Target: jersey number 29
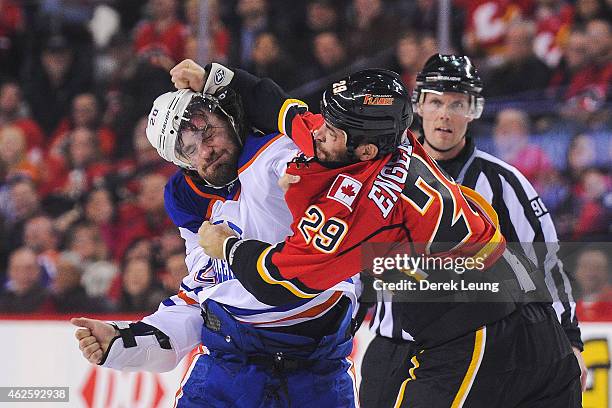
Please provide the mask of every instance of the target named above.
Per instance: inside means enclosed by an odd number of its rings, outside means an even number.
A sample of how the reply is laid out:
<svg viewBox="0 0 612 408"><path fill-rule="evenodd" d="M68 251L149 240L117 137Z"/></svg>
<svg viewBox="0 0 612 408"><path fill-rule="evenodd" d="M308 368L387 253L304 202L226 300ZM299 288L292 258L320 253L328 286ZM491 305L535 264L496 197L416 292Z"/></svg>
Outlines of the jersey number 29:
<svg viewBox="0 0 612 408"><path fill-rule="evenodd" d="M305 240L306 244L312 244L319 251L325 253L332 253L336 251L347 232L348 228L347 224L343 221L335 217L330 217L327 221L322 210L315 205L311 205L306 211L298 224L298 228Z"/></svg>

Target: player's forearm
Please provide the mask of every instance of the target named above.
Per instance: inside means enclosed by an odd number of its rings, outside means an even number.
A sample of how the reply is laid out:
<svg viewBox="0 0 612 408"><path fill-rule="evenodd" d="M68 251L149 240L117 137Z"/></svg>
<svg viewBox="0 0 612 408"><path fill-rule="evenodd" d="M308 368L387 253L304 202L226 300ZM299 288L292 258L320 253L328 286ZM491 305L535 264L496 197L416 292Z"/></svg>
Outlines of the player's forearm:
<svg viewBox="0 0 612 408"><path fill-rule="evenodd" d="M224 255L237 279L241 282L243 286L261 302L272 305L280 305L292 303L316 296L320 291L315 289L307 288L297 278L291 279L284 278L278 268L272 261L271 253L279 248L259 240L243 240L233 237L227 239L224 245Z"/></svg>
<svg viewBox="0 0 612 408"><path fill-rule="evenodd" d="M278 115L285 100L289 99L289 97L280 86L270 79L257 77L241 69L234 69L235 74L230 84L241 96L245 113L249 122L254 126L266 133L270 133L278 131Z"/></svg>
<svg viewBox="0 0 612 408"><path fill-rule="evenodd" d="M237 68L230 84L242 97L243 103L248 120L256 127L266 132L278 131L290 137L307 156L314 156L312 136L312 131L322 125L322 118L308 112L308 106L300 100L291 98L274 82L268 78L262 79Z"/></svg>
<svg viewBox="0 0 612 408"><path fill-rule="evenodd" d="M112 340L100 363L101 366L124 371L140 371L165 372L174 369L182 359L186 355L200 342L200 331L202 323L199 307L183 305L177 305L170 307L163 307L150 316L145 317L142 321L133 323L125 322L117 323L120 334Z"/></svg>

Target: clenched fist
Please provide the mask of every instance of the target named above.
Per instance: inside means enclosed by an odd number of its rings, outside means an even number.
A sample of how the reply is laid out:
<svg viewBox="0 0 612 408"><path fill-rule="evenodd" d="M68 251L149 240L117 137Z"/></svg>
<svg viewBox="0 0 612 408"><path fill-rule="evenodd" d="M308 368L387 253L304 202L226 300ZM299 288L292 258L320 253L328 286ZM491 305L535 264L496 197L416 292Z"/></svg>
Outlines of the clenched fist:
<svg viewBox="0 0 612 408"><path fill-rule="evenodd" d="M200 92L203 90L207 75L206 70L201 66L192 60L190 58L182 61L170 70L171 80L177 89L192 89L193 91Z"/></svg>
<svg viewBox="0 0 612 408"><path fill-rule="evenodd" d="M103 321L81 317L71 319L70 322L80 328L75 332L75 336L79 343L79 347L85 359L94 364L100 363L102 357L107 350L113 337L119 336L118 330L110 324Z"/></svg>
<svg viewBox="0 0 612 408"><path fill-rule="evenodd" d="M220 259L224 259L223 244L226 238L233 236L237 236L235 232L225 224L220 224L212 225L209 221L205 221L198 230L199 238L199 244L210 257Z"/></svg>

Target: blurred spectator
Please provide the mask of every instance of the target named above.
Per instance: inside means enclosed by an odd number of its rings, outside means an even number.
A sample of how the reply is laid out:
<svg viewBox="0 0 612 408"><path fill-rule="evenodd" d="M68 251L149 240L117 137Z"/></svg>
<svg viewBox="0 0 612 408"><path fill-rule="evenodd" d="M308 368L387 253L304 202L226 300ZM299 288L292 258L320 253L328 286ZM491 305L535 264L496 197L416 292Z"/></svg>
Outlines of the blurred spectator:
<svg viewBox="0 0 612 408"><path fill-rule="evenodd" d="M537 191L542 190L549 174L553 169L550 160L544 151L539 147L529 142L530 126L529 116L524 111L513 109L505 109L497 114L494 130L494 140L498 157L517 168L533 185Z"/></svg>
<svg viewBox="0 0 612 408"><path fill-rule="evenodd" d="M50 287L50 306L53 311L60 313L91 312L93 313L98 312L108 311L109 307L106 302L102 299L93 298L88 295L81 283L82 271L78 257L64 252L58 260L56 273Z"/></svg>
<svg viewBox="0 0 612 408"><path fill-rule="evenodd" d="M49 158L48 166L52 175L49 181L42 189L42 193L52 193L65 199L72 203L80 198L88 189L97 184L103 182L103 177L112 170L112 166L109 162L102 160L98 144L98 139L93 130L83 127L79 127L70 132L66 138L67 143L57 156Z"/></svg>
<svg viewBox="0 0 612 408"><path fill-rule="evenodd" d="M14 77L19 73L20 65L23 55L23 36L25 25L24 17L21 8L18 3L12 0L2 0L0 3L0 76Z"/></svg>
<svg viewBox="0 0 612 408"><path fill-rule="evenodd" d="M609 108L603 110L604 104L610 101L610 83L612 83L612 27L610 23L604 20L591 20L586 26L588 63L585 67L574 74L563 97L564 103L561 113L569 121L579 121L591 127L596 127L598 121L609 122Z"/></svg>
<svg viewBox="0 0 612 408"><path fill-rule="evenodd" d="M92 86L93 73L91 59L83 60L83 56L77 55L65 38L61 36L56 35L49 38L44 45L40 58L33 57L30 61L23 78L24 92L32 110L32 114L34 118L48 136L56 128L58 123L68 112L72 99L78 94L90 90Z"/></svg>
<svg viewBox="0 0 612 408"><path fill-rule="evenodd" d="M154 256L154 252L152 242L150 239L142 238L138 238L132 241L128 247L125 251L123 257L123 265L135 259L139 259L146 260L148 263Z"/></svg>
<svg viewBox="0 0 612 408"><path fill-rule="evenodd" d="M586 67L589 61L588 48L589 47L587 34L582 30L575 29L569 33L568 39L563 48L563 56L558 67L553 74L549 86L549 94L553 99L562 98L575 75Z"/></svg>
<svg viewBox="0 0 612 408"><path fill-rule="evenodd" d="M82 276L81 282L89 296L95 298L105 298L110 302L112 298L109 296L112 283L118 274L119 273L117 267L112 263L104 261L99 261L88 264Z"/></svg>
<svg viewBox="0 0 612 408"><path fill-rule="evenodd" d="M314 38L312 46L315 59L315 63L311 70L310 78L319 78L333 74L345 68L348 64L345 47L336 33L331 31L318 33Z"/></svg>
<svg viewBox="0 0 612 408"><path fill-rule="evenodd" d="M351 50L351 55L352 59L368 57L372 57L381 51L391 47L396 39L399 31L399 22L394 13L387 12L384 8L384 4L382 0L353 0L351 11L346 32L346 47Z"/></svg>
<svg viewBox="0 0 612 408"><path fill-rule="evenodd" d="M175 173L176 167L171 165L173 171L169 174L165 168L167 162L160 158L156 150L147 139L146 134L146 129L148 118L147 116L143 116L136 124L133 131L132 138L135 160L135 172L139 174L159 170L161 173L169 175Z"/></svg>
<svg viewBox="0 0 612 408"><path fill-rule="evenodd" d="M584 171L595 164L596 154L596 148L595 143L592 137L585 133L580 133L573 137L568 147L566 176L570 182L575 183L579 181Z"/></svg>
<svg viewBox="0 0 612 408"><path fill-rule="evenodd" d="M0 204L0 210L2 215L11 220L11 223L15 224L37 214L41 211L40 200L35 184L29 177L18 176L9 179L3 187L5 188L1 197Z"/></svg>
<svg viewBox="0 0 612 408"><path fill-rule="evenodd" d="M558 232L561 239L569 241L608 241L611 233L612 219L612 179L610 175L601 169L590 167L581 171L579 180L572 185L570 193L565 201L559 209L555 219L558 226Z"/></svg>
<svg viewBox="0 0 612 408"><path fill-rule="evenodd" d="M340 21L337 8L336 8L331 0L313 0L308 3L307 7L305 35L311 38L315 34L325 31L336 29Z"/></svg>
<svg viewBox="0 0 612 408"><path fill-rule="evenodd" d="M510 26L532 13L533 2L528 0L524 1L496 0L463 0L458 3L466 10L466 22L464 31L463 42L467 55L485 58L485 64L496 65L502 60L505 48L504 39ZM487 89L491 84L487 83Z"/></svg>
<svg viewBox="0 0 612 408"><path fill-rule="evenodd" d="M533 51L533 44L535 32L535 25L531 22L521 22L510 25L506 35L504 43L505 47L503 63L499 66L491 70L489 76L486 80L487 86L484 91L487 96L513 96L517 99L524 100L529 99L528 92L531 97L539 96L539 91L544 90L549 82L550 76L549 68L537 58Z"/></svg>
<svg viewBox="0 0 612 408"><path fill-rule="evenodd" d="M119 237L123 235L123 228L119 223L116 208L116 201L112 194L108 189L101 187L97 187L87 193L83 200L83 219L91 223L97 227L104 242L110 253L116 261L120 261L120 255L118 245L120 241Z"/></svg>
<svg viewBox="0 0 612 408"><path fill-rule="evenodd" d="M419 35L415 32L409 31L403 33L400 37L397 43L391 69L397 72L401 75L402 81L411 92L415 88L416 74L420 71L429 55L424 55L421 45Z"/></svg>
<svg viewBox="0 0 612 408"><path fill-rule="evenodd" d="M0 128L6 126L16 126L22 130L26 138L27 150L30 151L35 148L39 150L44 148L45 136L36 122L29 117L22 94L21 88L17 82L8 81L0 84Z"/></svg>
<svg viewBox="0 0 612 408"><path fill-rule="evenodd" d="M28 158L27 151L27 145L26 138L22 129L16 126L0 127L0 175L5 178L11 178L19 175L23 175L30 178L36 182L40 181L40 166Z"/></svg>
<svg viewBox="0 0 612 408"><path fill-rule="evenodd" d="M90 93L84 93L76 96L73 100L70 116L63 118L51 136L50 151L56 154L58 150L62 150L64 145L68 144L68 137L71 131L77 128L86 128L95 132L98 139L97 144L100 148L100 152L107 158L111 158L115 149L116 140L116 136L114 132L100 123L101 118L101 114L96 97Z"/></svg>
<svg viewBox="0 0 612 408"><path fill-rule="evenodd" d="M167 221L169 217L165 217L164 196L164 190L167 178L159 174L154 173L144 176L141 181L140 190L137 199L137 203L142 212L141 214L144 219L139 221L146 225L151 237L158 235L170 224Z"/></svg>
<svg viewBox="0 0 612 408"><path fill-rule="evenodd" d="M608 321L612 320L612 287L611 283L612 271L610 267L610 262L605 250L594 247L588 247L579 254L576 264L575 275L582 295L580 299L577 303L576 313L581 321L588 321L599 320Z"/></svg>
<svg viewBox="0 0 612 408"><path fill-rule="evenodd" d="M550 67L553 68L557 66L560 60L562 52L561 49L562 44L566 42L568 32L572 24L574 15L574 9L572 5L563 0L538 0L535 12L536 32L533 44L534 51L536 56Z"/></svg>
<svg viewBox="0 0 612 408"><path fill-rule="evenodd" d="M178 252L166 258L165 267L165 273L163 274L161 279L166 297L170 297L176 295L180 289L180 285L184 277L189 273L185 261L185 256L183 252Z"/></svg>
<svg viewBox="0 0 612 408"><path fill-rule="evenodd" d="M612 224L612 181L609 175L596 168L591 168L584 171L581 178L581 183L576 187L573 199L579 202L580 207L575 220L573 240L605 240L612 232L611 228Z"/></svg>
<svg viewBox="0 0 612 408"><path fill-rule="evenodd" d="M37 256L37 263L41 266L43 273L41 277L42 283L46 286L56 274L57 267L56 266L59 255L58 249L59 247L60 237L53 224L53 220L49 217L44 215L40 215L30 218L26 223L24 229L24 246L34 251Z"/></svg>
<svg viewBox="0 0 612 408"><path fill-rule="evenodd" d="M140 238L145 238L149 239L161 235L165 229L173 225L165 213L164 202L164 189L167 179L165 176L155 173L150 173L143 176L141 180L137 197L135 202L126 203L122 205L119 211L119 223L123 226L125 232L119 240L117 252L122 257L127 248L135 241Z"/></svg>
<svg viewBox="0 0 612 408"><path fill-rule="evenodd" d="M185 243L184 241L177 232L176 228L170 227L165 230L157 239L157 245L156 256L154 260L158 263L160 268L163 268L168 258L174 254L182 253L184 257Z"/></svg>
<svg viewBox="0 0 612 408"><path fill-rule="evenodd" d="M108 259L108 249L103 241L98 227L95 225L86 221L78 223L72 227L66 237L68 241L67 248L69 251L79 256L82 263L89 263Z"/></svg>
<svg viewBox="0 0 612 408"><path fill-rule="evenodd" d="M311 45L315 36L323 32L336 30L342 26L337 6L332 0L311 0L306 6L306 17L303 21L303 27L299 27L296 31L300 34L296 39L296 50L287 50L293 53L298 65L311 63L314 58L312 47Z"/></svg>
<svg viewBox="0 0 612 408"><path fill-rule="evenodd" d="M148 117L143 115L137 122L132 132L130 140L133 145L131 150L134 152L117 164L117 170L115 174L111 174L107 179L108 184L120 195L124 197L138 192L140 183L143 176L152 172L159 173L169 178L172 175L177 171L176 166L160 158L158 153L148 140L145 133Z"/></svg>
<svg viewBox="0 0 612 408"><path fill-rule="evenodd" d="M40 267L36 260L36 254L31 250L27 248L19 248L10 255L8 270L8 281L4 288L0 289L0 313L25 313L42 312L49 293L43 288L40 282Z"/></svg>
<svg viewBox="0 0 612 408"><path fill-rule="evenodd" d="M123 282L122 294L119 305L119 311L124 312L151 312L157 309L160 303L165 297L163 290L155 282L150 264L146 260L140 259L134 259L126 263L123 273L122 283Z"/></svg>
<svg viewBox="0 0 612 408"><path fill-rule="evenodd" d="M170 90L172 86L166 67L172 65L185 57L185 46L189 32L188 27L178 19L178 0L149 0L147 8L150 12L150 19L144 21L135 29L133 47L130 51L126 50L121 43L126 40L121 34L110 42L114 49L113 56L117 62L117 68L112 78L110 92L105 96L111 110L105 118L106 124L110 126L118 133L120 147L130 146L124 142L137 119L143 115L149 113L152 102L159 95ZM125 156L126 152L122 150L121 155ZM136 57L132 54L136 50Z"/></svg>
<svg viewBox="0 0 612 408"><path fill-rule="evenodd" d="M237 26L232 28L231 33L231 48L229 61L230 65L247 66L252 62L252 55L257 35L265 31L271 31L272 27L268 16L268 5L267 0L238 0L236 7L236 11L238 15L238 22Z"/></svg>
<svg viewBox="0 0 612 408"><path fill-rule="evenodd" d="M431 56L439 52L439 46L437 37L431 32L422 32L424 33L419 33L421 41L422 54L425 61Z"/></svg>
<svg viewBox="0 0 612 408"><path fill-rule="evenodd" d="M82 282L89 296L96 297L106 295L110 288L111 284L117 273L115 266L109 262L108 250L101 235L100 229L95 225L86 221L82 221L74 225L67 235L67 249L73 254L79 257L83 271Z"/></svg>
<svg viewBox="0 0 612 408"><path fill-rule="evenodd" d="M401 23L401 27L421 34L426 33L436 33L438 29L439 8L440 2L435 0L418 0L406 2L398 2L403 9L401 12L403 16ZM462 47L462 38L465 25L466 13L462 0L451 2L450 19L450 35L451 47L457 52L461 53ZM433 52L426 55L428 56L438 52L438 48ZM426 56L423 63L427 60ZM475 3L471 0L470 3Z"/></svg>
<svg viewBox="0 0 612 408"><path fill-rule="evenodd" d="M207 0L207 26L199 21L201 0L187 0L185 3L185 14L191 33L189 40L193 43L191 46L196 49L197 45L197 39L201 28L205 28L205 37L210 39L208 45L209 60L221 63L227 63L230 46L230 33L221 19L218 0ZM197 52L190 51L185 50L187 58L197 61Z"/></svg>
<svg viewBox="0 0 612 408"><path fill-rule="evenodd" d="M589 21L595 19L602 19L610 21L612 17L610 11L610 6L606 4L605 0L577 0L575 3L575 11L574 24L577 26L584 26Z"/></svg>
<svg viewBox="0 0 612 408"><path fill-rule="evenodd" d="M34 184L30 178L20 177L8 182L0 194L0 209L1 213L0 220L2 224L0 228L3 232L6 238L2 240L2 251L7 251L9 252L23 244L23 236L25 224L29 218L33 217L41 213L41 207L39 195Z"/></svg>
<svg viewBox="0 0 612 408"><path fill-rule="evenodd" d="M121 32L112 38L103 59L98 61L100 88L100 95L104 101L105 109L99 122L104 127L111 129L116 134L115 157L129 157L131 153L131 131L137 119L150 109L150 105L156 96L168 90L168 77L167 72L151 65L148 61L138 58L134 58L134 53L127 37Z"/></svg>
<svg viewBox="0 0 612 408"><path fill-rule="evenodd" d="M309 96L301 98L311 107L312 110L317 111L320 98L327 84L341 78L348 65L347 54L346 50L337 33L329 31L317 34L313 39L312 50L315 57L314 63L308 68L304 70L304 77L310 80L318 80L310 90Z"/></svg>
<svg viewBox="0 0 612 408"><path fill-rule="evenodd" d="M262 78L270 78L276 82L285 89L290 89L296 84L294 76L294 68L287 57L282 50L277 37L273 33L267 32L263 32L257 35L253 49L251 59L252 61L250 66L246 67L248 71Z"/></svg>
<svg viewBox="0 0 612 408"><path fill-rule="evenodd" d="M127 37L124 33L119 32L112 37L104 50L101 50L96 59L95 76L96 82L99 86L98 90L103 90L107 89L110 92L116 92L121 83L128 80L133 75L136 66L139 59L134 58L134 51Z"/></svg>
<svg viewBox="0 0 612 408"><path fill-rule="evenodd" d="M147 58L156 54L164 55L170 58L176 63L180 62L184 57L184 44L188 33L187 28L178 18L178 5L177 0L150 0L148 4L150 15L150 20L142 22L136 30L134 37L134 48L137 54L143 58Z"/></svg>

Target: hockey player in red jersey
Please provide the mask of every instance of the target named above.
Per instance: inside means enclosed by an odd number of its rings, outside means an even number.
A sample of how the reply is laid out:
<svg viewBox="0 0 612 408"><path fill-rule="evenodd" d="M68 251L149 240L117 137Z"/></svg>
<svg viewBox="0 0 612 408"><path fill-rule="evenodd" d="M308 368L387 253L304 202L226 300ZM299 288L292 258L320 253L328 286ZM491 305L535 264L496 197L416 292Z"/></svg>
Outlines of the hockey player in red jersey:
<svg viewBox="0 0 612 408"><path fill-rule="evenodd" d="M422 349L412 358L413 368L407 373L397 395L396 406L425 407L556 406L571 407L580 406L579 369L567 340L549 305L543 302L540 280L528 260L506 248L496 223L496 215L481 197L472 191L464 190L444 174L407 129L411 119L410 96L396 74L386 70L364 70L331 85L324 93L321 104L322 115L313 115L297 100L284 100L268 81L238 80L233 84L263 119L269 118L268 109L278 112L279 130L289 135L304 152L304 157L289 164L287 173L300 176L300 181L289 188L286 199L294 218L292 236L277 244L238 239L221 226L203 225L200 230L201 244L210 255L226 259L239 280L260 300L279 305L313 296L334 284L372 266L363 263L366 243L387 243L400 248L411 257L460 259L466 257L480 260L482 266L463 273L472 283L495 282L500 286L495 296L458 291L462 297L430 297L417 303L410 294L405 297L404 329ZM439 270L419 270L413 277L437 280ZM476 103L465 109L478 109ZM397 254L394 248L385 254Z"/></svg>

